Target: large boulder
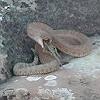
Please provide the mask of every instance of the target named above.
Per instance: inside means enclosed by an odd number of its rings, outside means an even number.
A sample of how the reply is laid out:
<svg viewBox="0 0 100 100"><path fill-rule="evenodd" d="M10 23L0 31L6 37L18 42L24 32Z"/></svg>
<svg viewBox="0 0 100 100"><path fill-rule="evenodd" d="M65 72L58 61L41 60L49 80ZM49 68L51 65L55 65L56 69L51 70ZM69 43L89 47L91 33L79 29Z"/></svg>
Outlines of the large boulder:
<svg viewBox="0 0 100 100"><path fill-rule="evenodd" d="M55 29L70 29L74 30L72 29L85 33L83 34L91 35L95 33L100 33L100 12L99 14L100 10L100 1L98 0L43 0L39 1L41 0L36 0L37 5L36 9L37 17L38 15L38 20L41 21L48 23L49 25Z"/></svg>
<svg viewBox="0 0 100 100"><path fill-rule="evenodd" d="M3 37L7 40L3 41L3 43L4 45L8 55L7 59L9 63L12 67L18 62L32 62L34 55L31 50L32 47L34 47L34 42L27 36L27 32L26 30L27 24L34 21L38 21L46 23L52 27L54 29L67 29L79 31L83 33L88 35L92 35L96 33L100 33L100 1L98 0L6 0L4 1L0 1L0 20L2 20L3 27L6 32L3 33Z"/></svg>

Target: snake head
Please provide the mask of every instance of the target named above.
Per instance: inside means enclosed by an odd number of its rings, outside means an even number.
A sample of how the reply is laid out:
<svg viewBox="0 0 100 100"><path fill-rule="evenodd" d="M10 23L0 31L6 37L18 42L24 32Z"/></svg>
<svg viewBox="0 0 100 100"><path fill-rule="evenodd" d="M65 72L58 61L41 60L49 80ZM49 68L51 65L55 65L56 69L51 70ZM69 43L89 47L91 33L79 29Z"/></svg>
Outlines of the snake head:
<svg viewBox="0 0 100 100"><path fill-rule="evenodd" d="M45 31L40 28L36 27L32 27L32 25L29 25L27 28L27 34L28 36L39 44L40 44L41 47L44 48L44 42L51 42L52 40L51 36Z"/></svg>

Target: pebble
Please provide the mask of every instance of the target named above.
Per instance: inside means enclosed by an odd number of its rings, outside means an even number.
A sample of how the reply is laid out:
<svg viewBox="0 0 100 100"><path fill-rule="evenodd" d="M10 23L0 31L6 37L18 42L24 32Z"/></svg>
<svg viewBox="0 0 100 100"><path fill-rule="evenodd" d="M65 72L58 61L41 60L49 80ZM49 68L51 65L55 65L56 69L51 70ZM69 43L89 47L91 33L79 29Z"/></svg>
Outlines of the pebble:
<svg viewBox="0 0 100 100"><path fill-rule="evenodd" d="M31 82L34 81L38 81L38 80L42 78L40 77L35 77L32 76L28 77L25 79Z"/></svg>
<svg viewBox="0 0 100 100"><path fill-rule="evenodd" d="M49 75L47 76L43 79L50 81L50 80L54 80L57 79L57 76L53 75Z"/></svg>

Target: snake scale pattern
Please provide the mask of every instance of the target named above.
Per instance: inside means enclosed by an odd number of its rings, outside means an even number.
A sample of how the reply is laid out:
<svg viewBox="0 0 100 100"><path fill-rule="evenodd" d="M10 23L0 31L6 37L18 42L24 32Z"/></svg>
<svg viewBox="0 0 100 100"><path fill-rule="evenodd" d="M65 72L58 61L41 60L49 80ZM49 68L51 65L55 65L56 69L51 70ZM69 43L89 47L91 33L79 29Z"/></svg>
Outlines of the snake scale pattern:
<svg viewBox="0 0 100 100"><path fill-rule="evenodd" d="M13 71L15 75L29 75L40 74L44 74L52 72L58 70L60 65L59 64L55 57L48 52L47 53L44 49L44 42L45 42L49 41L51 44L62 52L66 54L68 54L75 57L82 57L88 55L90 53L92 44L91 43L88 37L81 33L75 31L67 30L54 30L46 24L38 22L32 22L34 23L30 23L27 27L27 35L31 38L36 41L35 50L37 53L39 57L40 61L43 64L37 65L36 66L37 62L36 64L37 60L36 59L37 57L33 60L36 61L29 64L27 63L18 63L14 66Z"/></svg>
<svg viewBox="0 0 100 100"><path fill-rule="evenodd" d="M59 66L57 62L54 58L54 57L49 54L50 53L44 52L43 51L43 50L39 44L35 44L37 45L34 47L36 47L36 51L38 52L40 60L43 64L38 65L37 66L35 62L37 62L36 59L37 61L37 57L35 57L34 62L28 64L26 63L18 63L15 65L13 70L15 75L31 75L36 74L34 75L39 74L44 74L55 71L59 68Z"/></svg>

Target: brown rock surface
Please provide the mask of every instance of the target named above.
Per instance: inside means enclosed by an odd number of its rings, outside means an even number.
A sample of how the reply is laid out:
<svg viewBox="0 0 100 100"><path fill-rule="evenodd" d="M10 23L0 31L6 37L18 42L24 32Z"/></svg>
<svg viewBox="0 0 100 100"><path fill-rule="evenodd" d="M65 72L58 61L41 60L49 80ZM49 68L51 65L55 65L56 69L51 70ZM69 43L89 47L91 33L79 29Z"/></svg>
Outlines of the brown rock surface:
<svg viewBox="0 0 100 100"><path fill-rule="evenodd" d="M88 65L87 70L84 70L85 67L84 65L82 69L80 63L80 69L77 69L78 64L77 66L76 64L74 68L66 68L66 66L55 72L49 74L36 76L37 75L31 76L25 76L15 77L11 78L8 82L5 83L0 85L0 97L5 96L6 99L6 95L8 99L9 100L100 100L100 68L99 64L96 68L95 64L98 64L99 58L98 60L99 54L100 53L95 54L94 50L98 51L100 49L95 49L100 47L100 37L99 36L95 37L92 37L91 39L93 43L93 50L89 57L95 57L95 61L90 63L94 64L95 67L91 70L91 66ZM85 59L90 61L92 60L86 59L88 57L80 58L81 59ZM1 100L6 100L2 98L1 98L0 99ZM95 55L96 56L91 56L91 55ZM87 71L88 69L89 71L88 73ZM97 63L94 62L97 61ZM84 62L82 63L83 65L84 63ZM77 63L77 58L76 61ZM73 62L68 62L71 63ZM85 71L87 72L86 74ZM95 72L90 72L93 71ZM14 99L11 99L12 98Z"/></svg>
<svg viewBox="0 0 100 100"><path fill-rule="evenodd" d="M18 77L14 77L8 81L8 82L1 85L0 90L1 88L0 94L2 95L4 90L8 89L23 90L27 90L30 94L30 99L26 99L29 100L31 100L33 98L35 98L34 100L39 100L37 99L36 98L42 98L40 100L53 100L49 98L53 98L54 100L61 100L61 98L69 98L67 99L62 99L65 100L73 100L74 97L75 99L76 100L100 100L100 87L99 83L100 78L99 75L95 78L87 75L81 74L83 73L76 72L72 70L65 70L63 67L62 69L56 72L48 74L49 75L37 76L31 76L27 77L27 76ZM47 99L42 99L45 98ZM56 99L54 99L55 97ZM19 100L21 100L20 98ZM26 100L25 98L24 100Z"/></svg>

